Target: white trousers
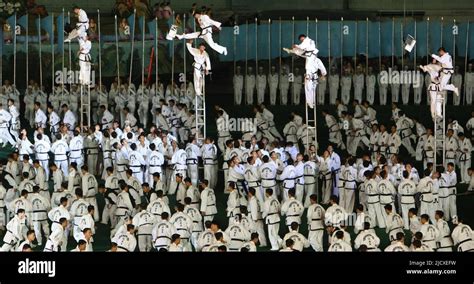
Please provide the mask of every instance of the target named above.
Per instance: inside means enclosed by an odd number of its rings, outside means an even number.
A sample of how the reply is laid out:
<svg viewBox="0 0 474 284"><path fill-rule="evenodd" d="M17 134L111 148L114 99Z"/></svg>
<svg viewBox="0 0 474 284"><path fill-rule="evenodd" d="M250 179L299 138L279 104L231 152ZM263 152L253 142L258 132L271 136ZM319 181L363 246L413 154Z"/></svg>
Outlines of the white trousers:
<svg viewBox="0 0 474 284"><path fill-rule="evenodd" d="M242 101L242 98L243 86L239 84L238 86L234 86L234 102L236 105L240 105Z"/></svg>
<svg viewBox="0 0 474 284"><path fill-rule="evenodd" d="M257 103L260 104L264 102L265 94L265 90L267 89L263 88L257 88Z"/></svg>
<svg viewBox="0 0 474 284"><path fill-rule="evenodd" d="M198 186L198 181L199 177L198 172L198 166L197 162L194 164L187 164L187 171L189 178L190 176L191 181L194 186Z"/></svg>
<svg viewBox="0 0 474 284"><path fill-rule="evenodd" d="M184 34L184 39L192 39L201 38L213 49L217 52L221 54L223 54L226 49L226 47L224 47L214 42L213 38L212 37L212 30L211 28L207 28L200 32L196 32L192 33Z"/></svg>
<svg viewBox="0 0 474 284"><path fill-rule="evenodd" d="M63 173L67 178L68 174L68 162L67 160L63 160L61 161L55 160L54 162L58 169L62 170Z"/></svg>
<svg viewBox="0 0 474 284"><path fill-rule="evenodd" d="M315 230L310 230L308 236L308 240L310 244L314 251L318 252L322 252L323 250L323 237L324 229L313 229Z"/></svg>
<svg viewBox="0 0 474 284"><path fill-rule="evenodd" d="M408 204L401 204L401 213L404 223L404 228L405 230L409 230L409 221L408 212L411 208L415 208L415 203L412 203Z"/></svg>
<svg viewBox="0 0 474 284"><path fill-rule="evenodd" d="M281 238L278 234L280 225L279 223L274 223L276 224L269 224L267 225L268 231L269 240L271 245L271 248L272 250L276 250L280 249L280 244L282 243L282 239Z"/></svg>
<svg viewBox="0 0 474 284"><path fill-rule="evenodd" d="M79 62L80 71L79 78L81 84L85 85L89 85L91 82L90 78L91 76L91 63L80 59ZM88 90L84 90L85 93Z"/></svg>
<svg viewBox="0 0 474 284"><path fill-rule="evenodd" d="M315 101L316 89L318 84L317 82L317 78L315 78L313 74L307 74L305 78L305 82L304 86L305 90L306 103L310 108L314 108ZM298 103L299 101L300 100L296 101ZM298 98L299 100L299 95Z"/></svg>
<svg viewBox="0 0 474 284"><path fill-rule="evenodd" d="M217 164L204 164L204 179L206 179L210 182L209 183L210 188L215 188L217 181L218 169Z"/></svg>
<svg viewBox="0 0 474 284"><path fill-rule="evenodd" d="M70 40L74 39L78 37L83 38L86 34L87 29L89 28L89 24L88 23L86 24L82 24L78 26L70 32L67 38L69 40Z"/></svg>
<svg viewBox="0 0 474 284"><path fill-rule="evenodd" d="M43 238L42 232L44 232L45 239L46 238L48 238L50 234L50 231L48 222L46 220L44 221L33 221L33 230L34 228L36 238L38 242L38 246L42 244L42 236Z"/></svg>
<svg viewBox="0 0 474 284"><path fill-rule="evenodd" d="M283 85L280 85L280 104L283 105L287 105L288 101L288 95L289 85L285 85L287 84Z"/></svg>
<svg viewBox="0 0 474 284"><path fill-rule="evenodd" d="M10 146L15 146L16 144L15 140L14 140L9 131L7 127L1 127L0 130L0 139L1 143L7 143L7 142L12 145Z"/></svg>
<svg viewBox="0 0 474 284"><path fill-rule="evenodd" d="M472 100L474 91L474 86L465 86L465 100L467 105L471 105L472 104Z"/></svg>
<svg viewBox="0 0 474 284"><path fill-rule="evenodd" d="M386 86L384 87L380 87L379 90L379 104L382 105L386 105L387 103L387 88Z"/></svg>
<svg viewBox="0 0 474 284"><path fill-rule="evenodd" d="M386 226L386 220L384 214L381 209L380 203L378 202L376 203L369 203L367 204L368 214L375 223L379 228L385 228Z"/></svg>
<svg viewBox="0 0 474 284"><path fill-rule="evenodd" d="M454 91L456 87L452 84L448 84L449 81L451 77L451 73L447 73L441 72L441 78L440 87L440 91L446 90L449 91Z"/></svg>
<svg viewBox="0 0 474 284"><path fill-rule="evenodd" d="M422 97L422 88L414 88L414 102L417 106L418 105L421 103Z"/></svg>
<svg viewBox="0 0 474 284"><path fill-rule="evenodd" d="M263 220L258 220L254 222L252 232L255 232L259 234L259 238L260 246L266 247L267 245L267 239L265 233Z"/></svg>
<svg viewBox="0 0 474 284"><path fill-rule="evenodd" d="M270 105L274 105L276 104L277 90L277 86L273 87L270 87L269 89Z"/></svg>
<svg viewBox="0 0 474 284"><path fill-rule="evenodd" d="M116 206L117 205L107 204L104 207L102 214L102 218L101 223L104 224L108 224L109 220L110 220L111 225L111 229L115 227L117 223L117 219L115 214Z"/></svg>
<svg viewBox="0 0 474 284"><path fill-rule="evenodd" d="M193 79L194 77L194 87L196 95L200 96L202 95L203 87L203 74L201 69L194 68Z"/></svg>

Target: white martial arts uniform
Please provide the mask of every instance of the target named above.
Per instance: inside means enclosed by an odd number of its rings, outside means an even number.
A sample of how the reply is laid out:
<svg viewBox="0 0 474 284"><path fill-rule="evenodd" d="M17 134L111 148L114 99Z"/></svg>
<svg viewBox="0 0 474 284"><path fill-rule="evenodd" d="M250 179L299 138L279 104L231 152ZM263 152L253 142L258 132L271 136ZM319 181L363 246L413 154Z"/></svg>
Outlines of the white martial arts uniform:
<svg viewBox="0 0 474 284"><path fill-rule="evenodd" d="M7 142L12 146L16 146L16 142L11 135L9 131L10 126L9 126L12 119L12 115L7 111L3 109L0 109L0 141L3 145Z"/></svg>
<svg viewBox="0 0 474 284"><path fill-rule="evenodd" d="M253 104L254 96L254 92L256 88L256 78L254 74L252 72L251 74L251 69L249 66L249 73L246 74L245 79L245 101L247 105L251 105Z"/></svg>
<svg viewBox="0 0 474 284"><path fill-rule="evenodd" d="M199 96L203 94L204 81L205 79L204 75L211 70L211 66L210 59L208 53L197 48L193 48L191 43L186 43L186 46L190 54L194 57L194 61L193 65L194 69L194 83L195 93Z"/></svg>
<svg viewBox="0 0 474 284"><path fill-rule="evenodd" d="M312 248L317 252L323 252L323 242L324 224L323 220L325 213L324 207L316 203L309 206L307 212L308 232L309 230L308 236L308 240L310 243Z"/></svg>
<svg viewBox="0 0 474 284"><path fill-rule="evenodd" d="M236 75L235 73L233 78L234 98L234 104L239 105L242 103L243 87L244 83L244 79L242 75L243 74L238 73Z"/></svg>
<svg viewBox="0 0 474 284"><path fill-rule="evenodd" d="M80 75L79 79L82 85L90 85L91 81L90 77L91 71L91 59L90 52L92 45L90 40L84 40L80 38L79 39L80 50L79 57ZM87 92L87 90L83 90L83 92Z"/></svg>
<svg viewBox="0 0 474 284"><path fill-rule="evenodd" d="M440 63L442 67L440 77L440 92L445 90L450 91L458 92L458 89L452 84L448 84L449 80L450 80L451 76L454 72L451 55L449 53L445 52L442 56L437 56L439 55L432 54L431 57Z"/></svg>
<svg viewBox="0 0 474 284"><path fill-rule="evenodd" d="M280 204L278 200L273 196L267 198L264 203L262 217L265 218L266 225L267 223L269 240L271 244L271 250L278 250L281 246L282 240L278 234L279 229L280 225Z"/></svg>
<svg viewBox="0 0 474 284"><path fill-rule="evenodd" d="M213 40L212 35L212 27L214 26L220 29L222 23L212 20L208 15L202 14L197 18L198 23L201 28L201 31L197 32L180 35L177 35L178 39L193 39L200 38L204 39L209 46L216 51L221 54L227 55L227 48L218 44Z"/></svg>
<svg viewBox="0 0 474 284"><path fill-rule="evenodd" d="M374 74L371 73L367 75L365 79L366 81L366 100L370 103L368 104L372 105L374 104L375 96L375 87L377 78L376 77Z"/></svg>
<svg viewBox="0 0 474 284"><path fill-rule="evenodd" d="M461 182L465 183L469 183L470 182L470 178L468 174L468 170L471 164L471 154L473 149L472 146L471 142L468 138L464 137L463 140L459 139L459 150L458 157L460 169L461 177Z"/></svg>
<svg viewBox="0 0 474 284"><path fill-rule="evenodd" d="M270 105L275 105L276 103L277 95L277 91L279 84L279 76L275 71L274 73L273 67L271 73L267 75L268 81L269 93L270 101Z"/></svg>
<svg viewBox="0 0 474 284"><path fill-rule="evenodd" d="M257 73L256 80L257 99L257 103L260 104L264 102L266 89L267 87L267 76L263 73L263 69L261 66L258 75Z"/></svg>
<svg viewBox="0 0 474 284"><path fill-rule="evenodd" d="M78 18L78 20L76 24L76 28L70 32L65 42L69 42L73 39L77 37L80 39L85 37L86 33L89 28L89 21L88 17L86 13L83 9L79 9Z"/></svg>

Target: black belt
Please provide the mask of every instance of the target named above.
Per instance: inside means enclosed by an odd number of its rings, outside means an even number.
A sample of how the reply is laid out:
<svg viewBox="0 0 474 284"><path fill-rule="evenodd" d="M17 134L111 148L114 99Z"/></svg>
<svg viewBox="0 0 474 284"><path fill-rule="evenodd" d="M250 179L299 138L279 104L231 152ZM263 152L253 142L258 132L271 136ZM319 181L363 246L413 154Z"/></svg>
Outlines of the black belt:
<svg viewBox="0 0 474 284"><path fill-rule="evenodd" d="M122 246L118 246L118 248L120 248L128 252L130 251L126 248Z"/></svg>
<svg viewBox="0 0 474 284"><path fill-rule="evenodd" d="M460 242L459 242L458 246L464 243L472 240L473 239L469 238L464 240Z"/></svg>
<svg viewBox="0 0 474 284"><path fill-rule="evenodd" d="M395 230L402 229L401 227L398 227L394 228L388 231L391 232Z"/></svg>
<svg viewBox="0 0 474 284"><path fill-rule="evenodd" d="M166 238L171 240L171 238L167 236L159 236L155 239Z"/></svg>

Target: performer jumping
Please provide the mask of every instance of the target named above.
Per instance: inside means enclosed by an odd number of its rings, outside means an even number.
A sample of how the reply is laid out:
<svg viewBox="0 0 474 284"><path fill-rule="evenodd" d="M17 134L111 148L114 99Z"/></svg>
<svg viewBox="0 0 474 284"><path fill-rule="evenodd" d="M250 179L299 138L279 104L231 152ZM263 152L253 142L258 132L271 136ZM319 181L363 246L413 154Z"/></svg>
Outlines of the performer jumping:
<svg viewBox="0 0 474 284"><path fill-rule="evenodd" d="M205 40L209 45L213 49L219 53L227 56L227 48L216 43L214 41L212 37L212 27L214 26L221 30L221 23L213 20L207 15L203 14L200 12L194 10L193 15L198 22L200 27L201 27L201 31L197 32L189 33L187 34L185 33L181 35L175 35L179 40L183 39L192 39L201 38Z"/></svg>
<svg viewBox="0 0 474 284"><path fill-rule="evenodd" d="M81 38L85 37L86 33L89 28L89 20L87 15L85 11L79 7L78 6L74 6L73 11L77 18L78 16L78 21L76 24L76 28L69 32L68 37L63 41L66 43L76 38Z"/></svg>
<svg viewBox="0 0 474 284"><path fill-rule="evenodd" d="M305 89L306 103L310 108L314 108L315 104L315 93L318 82L318 70L320 71L323 77L326 76L327 72L325 67L321 60L317 56L318 50L315 46L315 42L304 34L302 34L298 37L301 43L298 45L293 45L292 49L284 48L282 49L291 54L295 54L306 59L305 67L306 71L305 78Z"/></svg>

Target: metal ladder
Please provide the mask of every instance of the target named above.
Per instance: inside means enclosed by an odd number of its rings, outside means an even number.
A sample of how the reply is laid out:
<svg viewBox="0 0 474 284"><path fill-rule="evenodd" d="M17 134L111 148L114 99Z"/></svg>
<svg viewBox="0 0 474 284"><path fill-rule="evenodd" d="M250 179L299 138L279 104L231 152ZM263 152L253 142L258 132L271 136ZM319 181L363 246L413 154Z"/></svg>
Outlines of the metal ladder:
<svg viewBox="0 0 474 284"><path fill-rule="evenodd" d="M80 123L81 129L84 130L84 127L89 127L91 126L91 122L90 118L91 114L90 99L90 84L86 85L81 83L80 88L81 102L81 106L80 115L81 113Z"/></svg>
<svg viewBox="0 0 474 284"><path fill-rule="evenodd" d="M201 92L202 94L200 97L197 93L195 96L195 117L196 133L195 137L198 144L199 145L203 145L206 137L206 114L205 91L205 74L203 69L202 84L202 88Z"/></svg>
<svg viewBox="0 0 474 284"><path fill-rule="evenodd" d="M434 118L434 148L435 150L434 155L434 159L433 164L435 168L438 166L444 166L446 169L446 148L445 141L446 127L446 123L445 119L446 117L445 113L446 99L447 91L441 92L441 96L437 96L438 103L441 100L442 114L442 118ZM438 153L440 154L438 158Z"/></svg>
<svg viewBox="0 0 474 284"><path fill-rule="evenodd" d="M313 109L308 106L307 102L305 102L305 114L307 127L306 128L306 139L305 143L306 147L306 150L309 151L309 148L312 142L312 133L314 133L314 138L316 145L314 146L318 147L317 144L317 121L316 110L317 108L316 93L317 87L313 95L314 97L314 107Z"/></svg>

